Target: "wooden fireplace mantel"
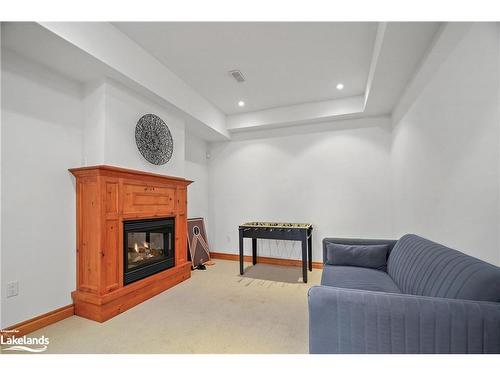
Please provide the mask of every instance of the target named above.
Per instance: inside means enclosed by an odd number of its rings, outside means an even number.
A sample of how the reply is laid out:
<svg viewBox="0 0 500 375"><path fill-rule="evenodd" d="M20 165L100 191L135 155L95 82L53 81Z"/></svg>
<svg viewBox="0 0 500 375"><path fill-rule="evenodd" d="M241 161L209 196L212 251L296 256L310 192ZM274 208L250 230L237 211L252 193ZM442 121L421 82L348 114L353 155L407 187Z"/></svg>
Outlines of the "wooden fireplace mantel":
<svg viewBox="0 0 500 375"><path fill-rule="evenodd" d="M72 294L76 315L100 322L105 321L190 277L191 265L187 260L187 187L192 181L180 178L104 165L76 168L69 170L76 178L77 214L77 289ZM167 217L175 218L175 263L173 267L124 286L123 222L127 220L152 218Z"/></svg>

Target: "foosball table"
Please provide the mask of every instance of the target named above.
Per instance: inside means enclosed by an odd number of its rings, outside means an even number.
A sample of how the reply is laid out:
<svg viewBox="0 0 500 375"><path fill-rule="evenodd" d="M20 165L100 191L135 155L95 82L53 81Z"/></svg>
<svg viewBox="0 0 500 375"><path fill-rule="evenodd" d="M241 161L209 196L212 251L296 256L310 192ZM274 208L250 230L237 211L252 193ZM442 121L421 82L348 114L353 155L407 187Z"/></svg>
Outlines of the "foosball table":
<svg viewBox="0 0 500 375"><path fill-rule="evenodd" d="M244 273L244 264L243 248L244 238L252 238L252 262L254 266L257 262L257 239L268 239L283 240L300 241L302 245L302 268L303 282L307 284L307 268L312 272L312 232L313 228L311 224L295 223L261 222L248 222L239 226L239 251L240 273L242 276Z"/></svg>

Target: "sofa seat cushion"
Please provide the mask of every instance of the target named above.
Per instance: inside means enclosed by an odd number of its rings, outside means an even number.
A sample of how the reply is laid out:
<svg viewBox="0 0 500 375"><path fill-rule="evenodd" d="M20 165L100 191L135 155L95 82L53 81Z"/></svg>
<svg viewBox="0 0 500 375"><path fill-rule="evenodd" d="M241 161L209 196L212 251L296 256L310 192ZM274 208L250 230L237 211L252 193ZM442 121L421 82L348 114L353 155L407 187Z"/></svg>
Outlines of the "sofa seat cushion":
<svg viewBox="0 0 500 375"><path fill-rule="evenodd" d="M337 266L325 265L323 269L321 283L323 285L342 288L393 293L402 293L388 274L385 272L373 269L359 267L345 266Z"/></svg>

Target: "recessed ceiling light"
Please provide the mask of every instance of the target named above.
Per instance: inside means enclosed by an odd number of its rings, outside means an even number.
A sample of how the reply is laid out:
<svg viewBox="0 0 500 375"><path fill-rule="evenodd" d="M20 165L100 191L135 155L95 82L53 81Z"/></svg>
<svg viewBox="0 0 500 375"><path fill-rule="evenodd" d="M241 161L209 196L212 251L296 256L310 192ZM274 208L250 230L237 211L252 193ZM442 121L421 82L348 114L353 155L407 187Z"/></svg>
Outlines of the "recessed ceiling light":
<svg viewBox="0 0 500 375"><path fill-rule="evenodd" d="M344 87L345 86L341 83L338 83L336 86L337 90L342 90Z"/></svg>
<svg viewBox="0 0 500 375"><path fill-rule="evenodd" d="M244 107L245 106L245 102L241 100L239 101L238 102L238 106L240 107Z"/></svg>

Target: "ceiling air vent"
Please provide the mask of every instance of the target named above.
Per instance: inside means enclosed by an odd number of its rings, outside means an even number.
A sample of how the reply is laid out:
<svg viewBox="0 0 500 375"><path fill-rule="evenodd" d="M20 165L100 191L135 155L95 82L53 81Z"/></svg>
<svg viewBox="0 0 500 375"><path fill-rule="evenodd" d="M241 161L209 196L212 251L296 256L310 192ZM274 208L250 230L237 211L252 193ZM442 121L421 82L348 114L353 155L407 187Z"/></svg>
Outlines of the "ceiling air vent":
<svg viewBox="0 0 500 375"><path fill-rule="evenodd" d="M238 82L244 82L245 80L245 79L241 71L237 70L232 70L228 73Z"/></svg>

